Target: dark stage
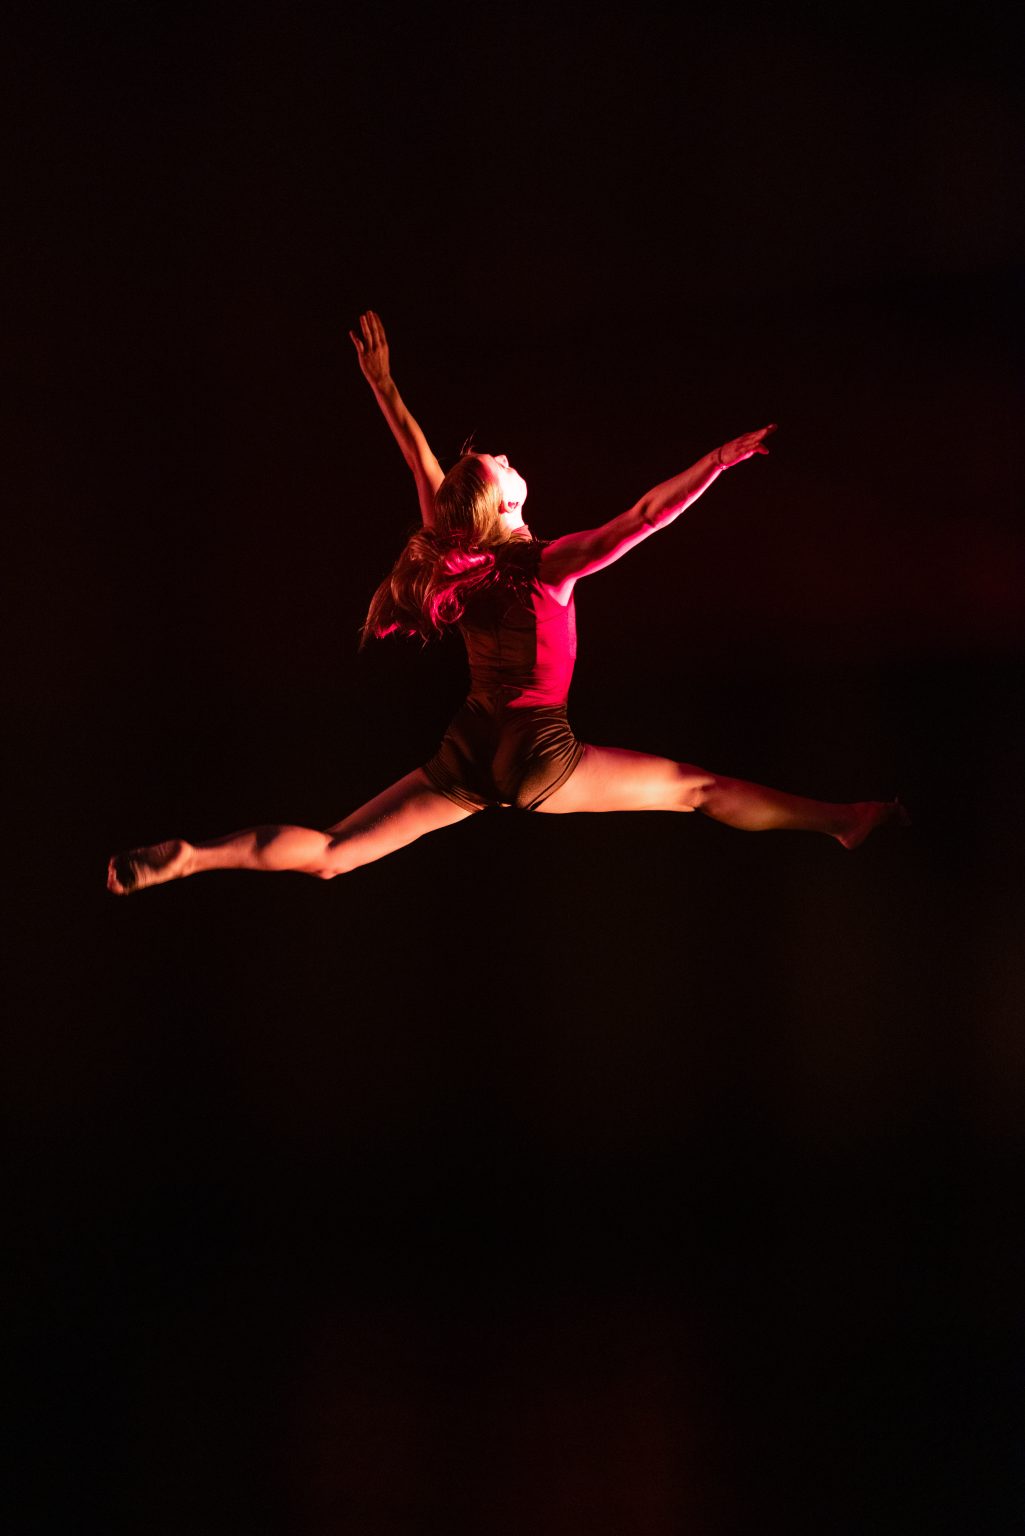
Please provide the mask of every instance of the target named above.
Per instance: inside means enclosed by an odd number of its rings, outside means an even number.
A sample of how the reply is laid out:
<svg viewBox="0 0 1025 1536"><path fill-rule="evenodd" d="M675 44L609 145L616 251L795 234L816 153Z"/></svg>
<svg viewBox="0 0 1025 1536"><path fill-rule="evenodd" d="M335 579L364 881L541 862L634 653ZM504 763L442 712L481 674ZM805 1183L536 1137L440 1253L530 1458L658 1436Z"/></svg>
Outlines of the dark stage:
<svg viewBox="0 0 1025 1536"><path fill-rule="evenodd" d="M12 343L15 557L8 673L23 789L13 804L8 927L14 1000L7 1010L9 1530L55 1532L723 1536L760 1532L1001 1536L1022 1527L1025 1359L1022 591L1021 38L983 13L906 11L881 39L851 13L657 15L472 11L356 19L102 7L88 16L52 8L13 28L17 140ZM110 852L178 834L196 840L268 820L328 826L430 755L465 689L460 643L356 645L367 603L416 517L415 491L356 365L346 330L371 305L387 321L395 377L446 467L469 432L528 475L530 527L542 538L602 522L730 436L778 420L771 456L735 467L682 520L579 588L580 651L570 713L583 740L647 750L832 801L903 795L915 819L851 852L808 834L743 835L689 815L543 816L493 810L334 882L222 872L116 901L103 888Z"/></svg>

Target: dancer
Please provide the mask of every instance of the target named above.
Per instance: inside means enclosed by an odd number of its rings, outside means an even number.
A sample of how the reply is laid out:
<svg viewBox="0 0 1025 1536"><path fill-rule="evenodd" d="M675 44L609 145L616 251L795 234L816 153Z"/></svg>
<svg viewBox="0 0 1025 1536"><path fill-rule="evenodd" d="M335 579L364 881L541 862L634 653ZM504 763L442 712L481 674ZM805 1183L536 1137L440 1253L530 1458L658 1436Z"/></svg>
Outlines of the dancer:
<svg viewBox="0 0 1025 1536"><path fill-rule="evenodd" d="M428 640L455 623L467 644L471 691L433 757L327 830L278 825L260 826L194 845L177 839L115 855L108 866L108 889L120 895L211 869L297 871L328 880L389 854L429 832L454 825L495 805L554 814L609 811L696 811L737 830L814 830L854 849L883 821L906 816L899 802L829 803L793 795L654 755L580 743L568 722L566 704L576 650L574 599L575 582L609 566L649 537L669 526L726 471L754 456L767 454L771 425L729 441L641 497L633 507L597 528L542 542L533 537L523 517L528 485L505 455L466 451L445 475L391 377L388 342L379 315L368 310L350 336L365 377L415 479L422 521L371 601L362 639L398 632Z"/></svg>

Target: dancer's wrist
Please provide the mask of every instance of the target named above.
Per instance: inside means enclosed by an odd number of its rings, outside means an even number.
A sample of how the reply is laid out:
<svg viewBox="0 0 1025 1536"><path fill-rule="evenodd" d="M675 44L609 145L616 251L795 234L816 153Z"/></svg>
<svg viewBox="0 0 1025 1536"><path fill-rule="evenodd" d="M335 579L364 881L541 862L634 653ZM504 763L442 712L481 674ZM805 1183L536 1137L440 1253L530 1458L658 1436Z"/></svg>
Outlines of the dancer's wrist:
<svg viewBox="0 0 1025 1536"><path fill-rule="evenodd" d="M723 451L726 445L721 445L712 455L714 462L719 469L724 470L730 467L730 463L722 457Z"/></svg>

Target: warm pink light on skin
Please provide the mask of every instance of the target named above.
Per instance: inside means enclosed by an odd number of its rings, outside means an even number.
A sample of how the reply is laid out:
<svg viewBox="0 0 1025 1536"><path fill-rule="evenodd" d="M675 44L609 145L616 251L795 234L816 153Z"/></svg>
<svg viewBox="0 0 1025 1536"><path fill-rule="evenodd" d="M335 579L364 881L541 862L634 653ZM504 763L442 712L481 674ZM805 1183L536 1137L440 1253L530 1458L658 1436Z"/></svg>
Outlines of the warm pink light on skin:
<svg viewBox="0 0 1025 1536"><path fill-rule="evenodd" d="M387 340L379 316L369 310L361 318L362 339L351 332L362 370L414 477L425 531L411 536L401 560L430 567L430 624L406 626L422 636L464 617L460 578L466 564L480 567L482 580L472 587L493 600L475 627L471 617L464 625L473 689L436 756L324 831L292 825L264 825L195 845L176 839L118 854L109 863L108 888L119 895L212 869L291 870L328 880L406 847L421 836L457 824L488 804L515 805L551 813L642 811L698 812L743 831L800 830L828 835L852 849L884 822L907 823L900 801L822 802L714 773L686 763L621 749L584 746L573 736L565 710L575 651L573 589L577 580L604 569L681 515L730 467L766 452L771 425L728 441L643 495L633 506L603 524L541 544L513 537L472 552L458 535L439 544L434 532L436 502L446 477L390 377ZM502 455L474 454L499 495L498 514L511 535L522 528L527 484ZM485 576L500 560L508 562L509 586L486 590ZM410 582L411 601L425 617L424 588ZM447 544L455 567L439 572ZM467 784L467 765L486 794ZM389 590L400 564L378 591Z"/></svg>
<svg viewBox="0 0 1025 1536"><path fill-rule="evenodd" d="M509 529L526 527L521 511L529 490L526 481L510 464L507 455L478 454L474 455L497 483L502 497L502 517L504 525Z"/></svg>

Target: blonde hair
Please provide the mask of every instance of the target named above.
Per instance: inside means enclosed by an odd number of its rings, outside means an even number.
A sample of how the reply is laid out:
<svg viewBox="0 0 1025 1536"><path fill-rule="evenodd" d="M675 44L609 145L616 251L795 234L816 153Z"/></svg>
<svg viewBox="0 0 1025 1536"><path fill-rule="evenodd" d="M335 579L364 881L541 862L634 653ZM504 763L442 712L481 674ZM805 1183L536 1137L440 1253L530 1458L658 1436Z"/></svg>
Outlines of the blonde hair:
<svg viewBox="0 0 1025 1536"><path fill-rule="evenodd" d="M434 526L417 530L409 539L392 570L374 593L362 631L361 646L368 638L397 633L429 640L462 617L468 595L489 582L496 566L495 549L511 539L501 519L502 503L500 488L473 453L462 456L444 478L435 496Z"/></svg>

